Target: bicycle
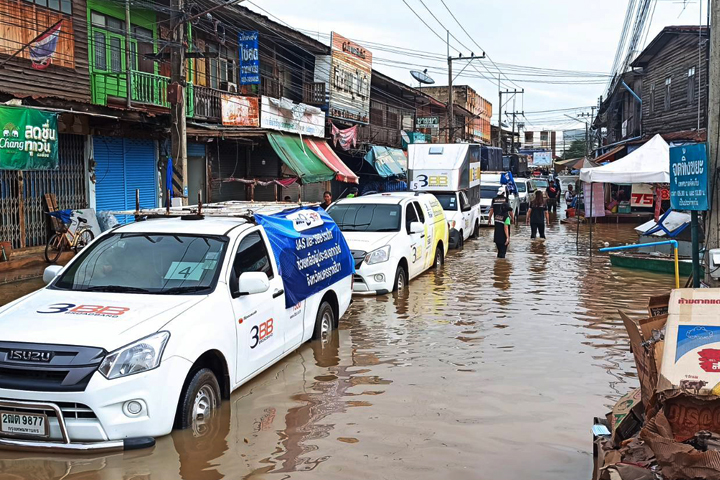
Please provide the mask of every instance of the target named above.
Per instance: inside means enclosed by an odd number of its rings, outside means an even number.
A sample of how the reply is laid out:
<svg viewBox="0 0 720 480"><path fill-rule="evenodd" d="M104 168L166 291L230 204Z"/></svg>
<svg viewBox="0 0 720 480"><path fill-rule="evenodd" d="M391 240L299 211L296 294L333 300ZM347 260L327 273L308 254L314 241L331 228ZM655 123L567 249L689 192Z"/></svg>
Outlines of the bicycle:
<svg viewBox="0 0 720 480"><path fill-rule="evenodd" d="M76 254L94 239L94 235L87 223L86 219L78 216L78 226L75 233L71 232L67 225L69 218L69 211L61 211L57 212L45 212L49 215L58 219L62 227L53 234L47 242L45 249L45 258L48 263L55 263L59 258L67 246L67 250L74 249Z"/></svg>

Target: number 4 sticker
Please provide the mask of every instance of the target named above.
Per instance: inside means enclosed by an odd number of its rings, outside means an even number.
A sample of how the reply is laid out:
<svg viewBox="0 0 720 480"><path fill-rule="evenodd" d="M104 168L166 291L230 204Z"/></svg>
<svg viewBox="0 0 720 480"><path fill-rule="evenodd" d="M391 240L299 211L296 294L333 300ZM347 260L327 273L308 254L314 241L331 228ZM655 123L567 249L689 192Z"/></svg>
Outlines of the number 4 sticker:
<svg viewBox="0 0 720 480"><path fill-rule="evenodd" d="M203 264L202 262L173 262L165 275L164 279L169 280L183 280L196 281L200 280L203 272L202 268Z"/></svg>

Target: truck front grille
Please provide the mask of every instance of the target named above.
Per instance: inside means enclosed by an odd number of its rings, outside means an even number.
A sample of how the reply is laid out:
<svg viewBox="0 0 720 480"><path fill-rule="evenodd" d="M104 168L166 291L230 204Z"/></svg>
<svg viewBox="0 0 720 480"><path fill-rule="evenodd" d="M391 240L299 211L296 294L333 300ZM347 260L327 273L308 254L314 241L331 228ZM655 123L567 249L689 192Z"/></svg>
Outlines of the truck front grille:
<svg viewBox="0 0 720 480"><path fill-rule="evenodd" d="M92 375L97 369L107 352L102 348L11 342L0 342L0 388L33 391L64 391L71 392L84 391Z"/></svg>
<svg viewBox="0 0 720 480"><path fill-rule="evenodd" d="M72 402L52 402L59 407L65 419L93 419L97 418L92 409L86 405ZM37 408L28 409L24 408L7 407L3 407L0 405L0 411L18 413L41 414L49 415L47 417L55 418L55 411L51 409ZM4 401L13 402L11 399L0 399L0 403Z"/></svg>

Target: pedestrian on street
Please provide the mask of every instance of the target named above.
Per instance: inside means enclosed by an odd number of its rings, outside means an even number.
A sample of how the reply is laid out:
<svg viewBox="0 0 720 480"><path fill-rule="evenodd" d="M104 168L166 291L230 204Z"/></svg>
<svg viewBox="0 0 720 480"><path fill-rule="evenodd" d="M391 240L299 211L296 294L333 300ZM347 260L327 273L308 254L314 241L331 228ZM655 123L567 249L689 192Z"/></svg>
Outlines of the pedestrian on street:
<svg viewBox="0 0 720 480"><path fill-rule="evenodd" d="M359 191L357 187L352 187L346 197L347 198L354 198L358 196L359 196Z"/></svg>
<svg viewBox="0 0 720 480"><path fill-rule="evenodd" d="M558 202L559 203L562 198L562 190L560 181L558 177L556 176L554 180L555 185L557 190L557 194Z"/></svg>
<svg viewBox="0 0 720 480"><path fill-rule="evenodd" d="M545 222L549 223L549 212L542 192L538 190L535 193L535 197L532 201L529 207L528 213L526 217L526 225L529 224L531 228L531 239L535 239L539 232L540 238L545 239Z"/></svg>
<svg viewBox="0 0 720 480"><path fill-rule="evenodd" d="M550 182L548 188L547 186L546 192L548 199L547 203L548 207L548 210L554 212L552 213L557 213L557 202L559 194L557 188L554 183L555 182Z"/></svg>
<svg viewBox="0 0 720 480"><path fill-rule="evenodd" d="M329 191L325 191L323 195L323 199L324 199L323 203L319 204L321 205L319 206L325 210L329 207L332 202L332 193Z"/></svg>
<svg viewBox="0 0 720 480"><path fill-rule="evenodd" d="M570 208L572 205L575 198L575 194L574 189L572 185L568 185L568 189L565 195L565 199L567 207Z"/></svg>
<svg viewBox="0 0 720 480"><path fill-rule="evenodd" d="M494 224L495 229L494 234L494 241L498 250L497 258L505 258L510 239L511 211L509 204L506 198L506 192L504 186L498 190L498 194L494 199L489 214L489 222Z"/></svg>

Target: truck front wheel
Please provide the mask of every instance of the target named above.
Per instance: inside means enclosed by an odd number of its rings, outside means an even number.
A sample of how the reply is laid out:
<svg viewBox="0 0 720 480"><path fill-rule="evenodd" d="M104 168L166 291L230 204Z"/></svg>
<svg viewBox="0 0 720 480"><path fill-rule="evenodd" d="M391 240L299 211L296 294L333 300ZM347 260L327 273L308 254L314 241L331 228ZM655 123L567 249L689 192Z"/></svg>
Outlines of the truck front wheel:
<svg viewBox="0 0 720 480"><path fill-rule="evenodd" d="M316 339L323 339L328 337L331 333L334 327L336 320L334 311L331 305L327 301L323 301L317 313L313 338Z"/></svg>
<svg viewBox="0 0 720 480"><path fill-rule="evenodd" d="M201 435L203 434L212 415L212 411L216 409L220 406L221 398L219 383L214 373L209 368L203 368L194 373L183 392L180 399L176 421L176 427L180 429L184 429L192 427L194 432Z"/></svg>

